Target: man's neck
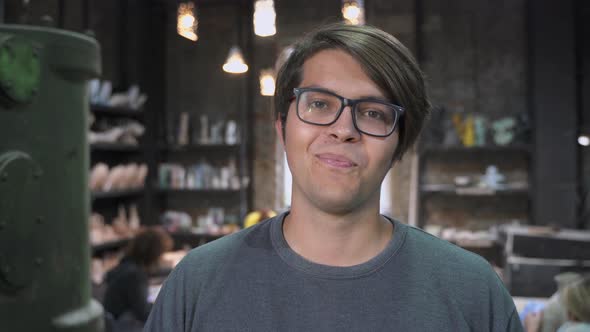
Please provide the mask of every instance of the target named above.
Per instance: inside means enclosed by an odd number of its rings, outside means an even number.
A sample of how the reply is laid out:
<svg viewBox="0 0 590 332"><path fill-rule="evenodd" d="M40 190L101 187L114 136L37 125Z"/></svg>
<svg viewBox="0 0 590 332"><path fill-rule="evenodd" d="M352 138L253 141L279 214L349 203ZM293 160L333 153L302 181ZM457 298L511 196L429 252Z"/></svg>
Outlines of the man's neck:
<svg viewBox="0 0 590 332"><path fill-rule="evenodd" d="M391 222L379 214L379 206L363 209L343 215L334 215L309 207L293 204L291 211L286 217L283 227L284 236L290 247L301 256L315 263L333 266L350 266L364 263L377 255L384 250L392 237L393 227Z"/></svg>

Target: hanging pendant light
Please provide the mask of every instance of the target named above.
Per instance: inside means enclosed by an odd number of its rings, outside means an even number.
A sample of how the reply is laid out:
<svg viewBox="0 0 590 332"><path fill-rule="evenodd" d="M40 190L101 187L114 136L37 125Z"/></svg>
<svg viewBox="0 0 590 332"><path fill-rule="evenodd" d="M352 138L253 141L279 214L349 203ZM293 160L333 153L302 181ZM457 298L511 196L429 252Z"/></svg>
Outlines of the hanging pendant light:
<svg viewBox="0 0 590 332"><path fill-rule="evenodd" d="M364 0L343 0L342 13L344 20L346 24L355 25L365 25L364 4Z"/></svg>
<svg viewBox="0 0 590 332"><path fill-rule="evenodd" d="M178 8L177 15L177 33L181 36L193 41L197 41L198 37L197 33L198 21L196 17L194 3L190 2L180 3Z"/></svg>
<svg viewBox="0 0 590 332"><path fill-rule="evenodd" d="M275 90L275 80L273 71L270 69L266 69L261 71L259 78L260 84L260 92L262 96L274 96Z"/></svg>
<svg viewBox="0 0 590 332"><path fill-rule="evenodd" d="M244 73L248 71L248 66L245 62L241 51L238 46L233 46L230 50L226 61L224 65L223 64L223 69L225 72L237 74Z"/></svg>
<svg viewBox="0 0 590 332"><path fill-rule="evenodd" d="M253 18L254 30L255 34L262 37L272 36L276 34L276 13L274 7L274 0L257 0L255 3Z"/></svg>

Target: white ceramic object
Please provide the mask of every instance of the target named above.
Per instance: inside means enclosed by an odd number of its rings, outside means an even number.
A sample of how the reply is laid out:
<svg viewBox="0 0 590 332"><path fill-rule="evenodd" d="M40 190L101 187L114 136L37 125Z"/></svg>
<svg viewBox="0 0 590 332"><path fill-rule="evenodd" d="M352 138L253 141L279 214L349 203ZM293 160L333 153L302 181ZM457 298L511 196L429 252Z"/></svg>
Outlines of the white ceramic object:
<svg viewBox="0 0 590 332"><path fill-rule="evenodd" d="M109 168L106 164L102 163L98 163L92 168L89 179L89 190L95 191L102 190L107 179L109 174Z"/></svg>

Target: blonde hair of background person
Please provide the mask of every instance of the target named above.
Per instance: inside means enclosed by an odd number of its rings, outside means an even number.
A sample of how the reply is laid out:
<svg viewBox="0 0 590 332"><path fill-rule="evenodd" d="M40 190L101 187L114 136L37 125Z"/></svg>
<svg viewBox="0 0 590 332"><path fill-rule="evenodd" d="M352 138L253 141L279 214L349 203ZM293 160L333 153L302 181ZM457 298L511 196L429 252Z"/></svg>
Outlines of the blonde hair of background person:
<svg viewBox="0 0 590 332"><path fill-rule="evenodd" d="M573 283L565 289L563 301L568 314L569 321L572 323L570 329L563 329L563 331L574 331L575 324L583 324L588 331L590 331L590 276L586 276L581 280Z"/></svg>
<svg viewBox="0 0 590 332"><path fill-rule="evenodd" d="M567 321L556 330L560 332L590 332L590 276L586 276L578 280L572 282L566 285L561 292L560 297L560 302L567 314ZM525 319L525 327L527 332L535 332L548 329L544 325L544 310L539 312L528 314Z"/></svg>

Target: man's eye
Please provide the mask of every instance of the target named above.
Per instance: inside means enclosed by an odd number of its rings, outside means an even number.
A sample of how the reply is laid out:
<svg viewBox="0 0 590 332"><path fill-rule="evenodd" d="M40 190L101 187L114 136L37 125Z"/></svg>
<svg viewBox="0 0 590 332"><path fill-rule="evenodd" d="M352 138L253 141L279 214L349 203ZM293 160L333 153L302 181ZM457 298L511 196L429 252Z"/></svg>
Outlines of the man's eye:
<svg viewBox="0 0 590 332"><path fill-rule="evenodd" d="M362 112L362 115L367 118L376 120L380 120L384 119L384 115L382 111L376 110L366 110Z"/></svg>
<svg viewBox="0 0 590 332"><path fill-rule="evenodd" d="M320 101L312 101L310 104L310 109L320 110L328 108L328 104L326 102Z"/></svg>

